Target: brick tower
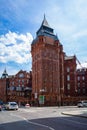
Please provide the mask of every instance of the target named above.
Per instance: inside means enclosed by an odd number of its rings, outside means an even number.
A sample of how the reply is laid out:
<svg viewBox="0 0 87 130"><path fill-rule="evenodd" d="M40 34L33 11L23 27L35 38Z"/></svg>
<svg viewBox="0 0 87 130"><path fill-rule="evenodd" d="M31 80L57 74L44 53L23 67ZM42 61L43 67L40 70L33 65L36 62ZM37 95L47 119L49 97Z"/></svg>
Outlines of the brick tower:
<svg viewBox="0 0 87 130"><path fill-rule="evenodd" d="M58 37L54 34L54 30L50 27L44 15L44 18L42 22L41 26L37 32L36 33L36 37L33 41L31 46L32 62L32 87L33 93L35 96L35 100L39 101L40 104L49 105L56 105L61 102L61 96L63 95L64 85L64 55L63 48L59 40L58 41ZM44 101L41 101L41 95L44 95Z"/></svg>

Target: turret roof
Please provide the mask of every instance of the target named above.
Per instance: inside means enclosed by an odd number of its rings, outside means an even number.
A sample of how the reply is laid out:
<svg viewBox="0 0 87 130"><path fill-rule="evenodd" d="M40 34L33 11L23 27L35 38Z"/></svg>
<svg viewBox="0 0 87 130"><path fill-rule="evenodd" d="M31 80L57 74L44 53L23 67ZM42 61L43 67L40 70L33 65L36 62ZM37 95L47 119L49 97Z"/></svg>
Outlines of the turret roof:
<svg viewBox="0 0 87 130"><path fill-rule="evenodd" d="M44 16L44 20L43 18L42 25L40 26L45 26L50 28L50 27L46 19L45 14Z"/></svg>
<svg viewBox="0 0 87 130"><path fill-rule="evenodd" d="M2 74L1 78L7 78L8 76L6 69L6 67L4 71Z"/></svg>

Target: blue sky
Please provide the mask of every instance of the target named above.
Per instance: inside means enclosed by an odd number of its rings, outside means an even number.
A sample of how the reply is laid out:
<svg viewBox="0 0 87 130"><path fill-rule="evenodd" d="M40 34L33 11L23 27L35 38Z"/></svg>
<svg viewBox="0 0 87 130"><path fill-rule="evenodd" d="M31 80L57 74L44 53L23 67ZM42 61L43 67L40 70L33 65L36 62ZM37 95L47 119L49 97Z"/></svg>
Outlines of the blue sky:
<svg viewBox="0 0 87 130"><path fill-rule="evenodd" d="M31 55L30 50L31 52L31 43L33 39L36 35L36 32L39 28L42 22L45 13L45 15L47 20L50 26L54 29L54 33L58 35L59 39L63 46L64 52L68 55L73 55L75 54L83 66L87 67L87 0L37 0L0 0L0 77L3 72L5 68L6 68L9 75L12 74L16 74L19 70L23 70L30 71L32 66L32 62Z"/></svg>

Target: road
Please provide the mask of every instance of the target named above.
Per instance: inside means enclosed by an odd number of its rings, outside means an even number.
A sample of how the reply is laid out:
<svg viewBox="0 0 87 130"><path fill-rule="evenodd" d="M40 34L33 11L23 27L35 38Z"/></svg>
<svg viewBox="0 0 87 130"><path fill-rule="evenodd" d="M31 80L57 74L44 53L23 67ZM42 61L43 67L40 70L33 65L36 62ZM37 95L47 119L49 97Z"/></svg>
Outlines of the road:
<svg viewBox="0 0 87 130"><path fill-rule="evenodd" d="M60 113L64 111L79 110L78 108L74 107L58 107L60 108L56 107L38 107L40 108L36 107L37 108L32 107L28 109L24 108L19 108L19 110L17 111L4 111L4 109L1 113L0 111L0 130L21 130L19 129L24 130L76 130L74 129L79 130L87 130L87 118L75 117L73 116L63 115Z"/></svg>

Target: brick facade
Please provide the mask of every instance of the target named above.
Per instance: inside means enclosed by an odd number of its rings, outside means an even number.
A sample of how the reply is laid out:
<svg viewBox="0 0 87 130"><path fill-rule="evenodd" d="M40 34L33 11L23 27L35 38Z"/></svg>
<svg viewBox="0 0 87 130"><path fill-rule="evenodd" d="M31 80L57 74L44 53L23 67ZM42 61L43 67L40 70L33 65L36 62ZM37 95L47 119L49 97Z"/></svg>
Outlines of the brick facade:
<svg viewBox="0 0 87 130"><path fill-rule="evenodd" d="M87 68L80 68L82 69L77 69L77 78L76 76L77 80L76 78L77 82L77 96L87 96Z"/></svg>
<svg viewBox="0 0 87 130"><path fill-rule="evenodd" d="M52 28L49 25L45 17L44 16L44 20L42 22L41 26L37 32L36 33L36 37L33 41L31 46L32 62L32 92L35 96L35 100L41 104L40 100L41 95L45 96L44 97L44 103L42 103L42 104L47 105L55 105L59 104L61 105L67 103L73 103L78 101L79 99L77 95L77 78L76 66L77 68L76 60L76 56L66 56L66 55L63 51L63 47L58 38L54 33ZM85 97L81 98L82 99Z"/></svg>
<svg viewBox="0 0 87 130"><path fill-rule="evenodd" d="M64 85L68 84L64 81L64 70L65 72L64 66L68 66L67 65L69 62L69 67L72 68L71 72L70 74L72 79L69 81L73 80L74 80L74 75L73 75L76 69L76 64L74 59L69 61L65 59L65 54L63 51L63 47L60 42L57 36L53 33L53 29L49 27L49 26L45 18L44 19L40 28L37 32L37 34L36 38L32 43L31 51L32 55L32 89L34 94L37 93L37 97L38 99L40 94L41 96L41 90L45 90L44 91L43 93L45 97L45 101L46 105L48 101L49 104L58 104L63 101L64 92L67 94L66 90L64 86ZM70 95L72 95L72 90L74 94L74 92L73 85L75 88L75 83L72 81L71 86L71 91ZM74 66L71 65L74 63Z"/></svg>
<svg viewBox="0 0 87 130"><path fill-rule="evenodd" d="M76 84L77 86L76 81L76 56L65 56L64 63L64 80L65 92L64 90L65 95L70 97L71 96L75 96L76 92Z"/></svg>
<svg viewBox="0 0 87 130"><path fill-rule="evenodd" d="M0 96L0 100L5 101L3 102L11 101L15 101L19 104L23 104L23 105L27 103L30 103L31 98L32 86L32 73L30 72L28 72L20 70L16 75L8 75L8 77L6 78L2 76L3 78L0 79L0 91L1 89L0 93L1 91Z"/></svg>
<svg viewBox="0 0 87 130"><path fill-rule="evenodd" d="M2 101L6 102L6 83L7 79L6 78L4 79L0 79L0 101Z"/></svg>

